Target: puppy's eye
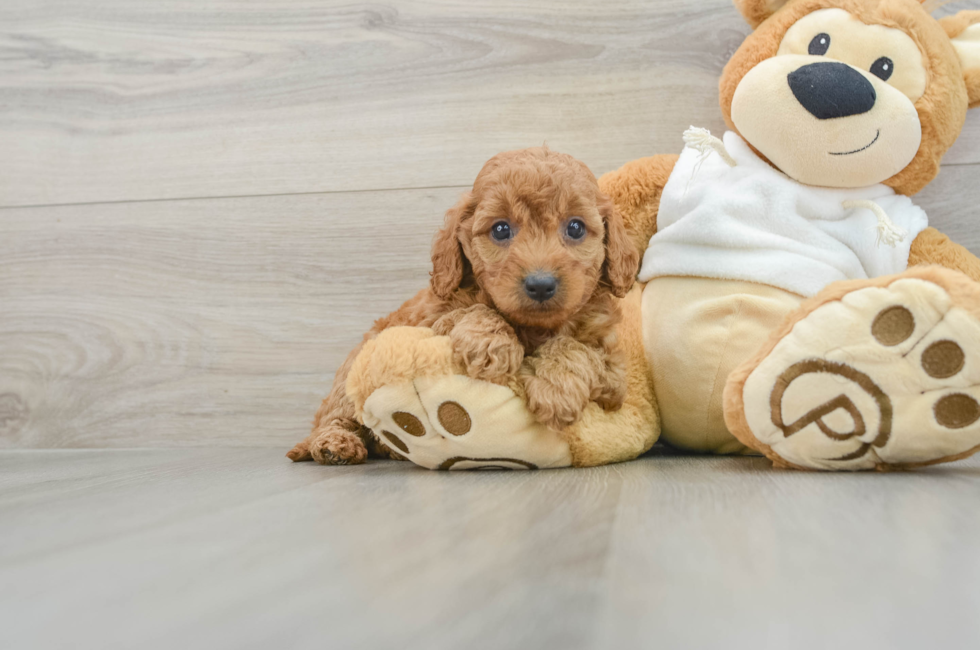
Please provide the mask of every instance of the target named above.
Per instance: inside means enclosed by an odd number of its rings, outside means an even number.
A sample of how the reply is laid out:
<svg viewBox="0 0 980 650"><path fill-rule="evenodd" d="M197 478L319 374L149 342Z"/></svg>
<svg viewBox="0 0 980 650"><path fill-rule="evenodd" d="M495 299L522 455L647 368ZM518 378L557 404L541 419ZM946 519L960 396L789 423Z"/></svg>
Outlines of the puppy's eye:
<svg viewBox="0 0 980 650"><path fill-rule="evenodd" d="M498 221L493 224L490 231L491 238L498 242L502 242L510 239L513 235L512 229L509 223L505 221Z"/></svg>
<svg viewBox="0 0 980 650"><path fill-rule="evenodd" d="M566 235L571 239L576 240L580 240L586 235L587 231L586 227L583 221L577 218L574 218L567 223L566 230Z"/></svg>
<svg viewBox="0 0 980 650"><path fill-rule="evenodd" d="M871 65L870 72L886 82L894 72L894 63L889 57L880 57Z"/></svg>
<svg viewBox="0 0 980 650"><path fill-rule="evenodd" d="M810 55L819 56L825 55L829 48L831 40L829 35L825 33L820 33L811 40L808 47L808 52Z"/></svg>

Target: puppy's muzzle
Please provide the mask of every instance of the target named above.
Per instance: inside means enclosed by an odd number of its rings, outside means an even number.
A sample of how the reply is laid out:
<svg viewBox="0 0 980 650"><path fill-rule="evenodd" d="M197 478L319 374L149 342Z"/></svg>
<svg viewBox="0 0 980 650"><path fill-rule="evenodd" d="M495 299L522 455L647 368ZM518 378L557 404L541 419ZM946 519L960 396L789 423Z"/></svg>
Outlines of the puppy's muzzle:
<svg viewBox="0 0 980 650"><path fill-rule="evenodd" d="M528 297L537 302L542 303L552 298L556 294L558 286L558 279L553 275L545 273L536 273L527 276L524 281L524 290Z"/></svg>
<svg viewBox="0 0 980 650"><path fill-rule="evenodd" d="M801 105L811 114L820 120L851 116L866 113L874 107L876 100L876 93L872 84L860 73L849 65L838 62L816 62L801 67L788 74L787 80L794 95Z"/></svg>

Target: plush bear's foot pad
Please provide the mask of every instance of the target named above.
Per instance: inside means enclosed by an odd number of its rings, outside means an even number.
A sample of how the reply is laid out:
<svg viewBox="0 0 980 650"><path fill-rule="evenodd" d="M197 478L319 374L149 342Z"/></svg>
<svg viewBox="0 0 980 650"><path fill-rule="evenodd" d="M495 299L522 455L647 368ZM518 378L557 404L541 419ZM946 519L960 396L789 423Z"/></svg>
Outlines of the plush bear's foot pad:
<svg viewBox="0 0 980 650"><path fill-rule="evenodd" d="M726 388L726 421L734 434L744 443L768 455L777 465L811 469L844 470L907 468L962 458L980 449L980 286L956 272L930 267L887 278L832 287L802 307L767 349L733 373Z"/></svg>
<svg viewBox="0 0 980 650"><path fill-rule="evenodd" d="M383 441L411 461L425 468L443 470L482 469L516 470L561 467L571 465L570 447L559 435L534 421L519 398L508 388L458 375L444 375L431 377L418 377L409 382L384 385L373 392L366 400L362 414L364 423L379 435Z"/></svg>

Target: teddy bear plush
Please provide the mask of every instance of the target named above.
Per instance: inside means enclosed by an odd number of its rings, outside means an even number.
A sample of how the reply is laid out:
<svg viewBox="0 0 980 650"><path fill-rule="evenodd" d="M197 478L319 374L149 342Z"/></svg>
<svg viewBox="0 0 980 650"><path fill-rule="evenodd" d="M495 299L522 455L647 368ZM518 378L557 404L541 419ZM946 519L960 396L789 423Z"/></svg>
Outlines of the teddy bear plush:
<svg viewBox="0 0 980 650"><path fill-rule="evenodd" d="M928 225L927 215L910 198L938 175L940 160L961 130L968 108L980 105L980 11L965 12L937 21L916 0L735 0L735 4L754 29L727 64L720 82L721 109L730 130L719 138L694 127L684 134L683 153L639 159L600 178L600 187L616 204L643 259L638 282L624 300L618 336L628 359L628 391L624 407L611 413L591 404L577 423L558 433L535 422L517 385L499 386L469 378L454 362L449 340L423 328L391 328L363 347L346 382L363 424L384 434L405 458L430 469L525 468L596 465L635 458L660 439L675 447L718 454L763 453L778 466L828 470L908 468L962 458L980 449L980 260Z"/></svg>

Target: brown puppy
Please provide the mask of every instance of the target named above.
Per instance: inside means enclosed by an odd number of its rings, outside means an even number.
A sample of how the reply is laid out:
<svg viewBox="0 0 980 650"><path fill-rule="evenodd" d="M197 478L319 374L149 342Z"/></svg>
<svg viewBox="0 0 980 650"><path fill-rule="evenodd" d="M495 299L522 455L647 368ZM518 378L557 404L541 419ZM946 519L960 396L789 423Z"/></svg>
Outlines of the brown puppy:
<svg viewBox="0 0 980 650"><path fill-rule="evenodd" d="M577 420L590 400L609 410L621 407L625 392L625 361L616 345L615 326L620 318L618 303L632 285L640 259L612 202L600 192L595 177L583 163L543 147L498 154L484 165L473 186L447 214L444 228L438 233L433 247L431 284L386 318L379 319L365 337L365 342L390 326L427 326L451 338L455 355L471 377L504 385L516 376L526 392L529 408L539 421L559 431ZM286 455L294 461L313 459L323 464L361 464L369 454L398 457L356 420L353 405L346 395L345 380L363 342L349 356L334 378L333 388L317 412L311 434Z"/></svg>

